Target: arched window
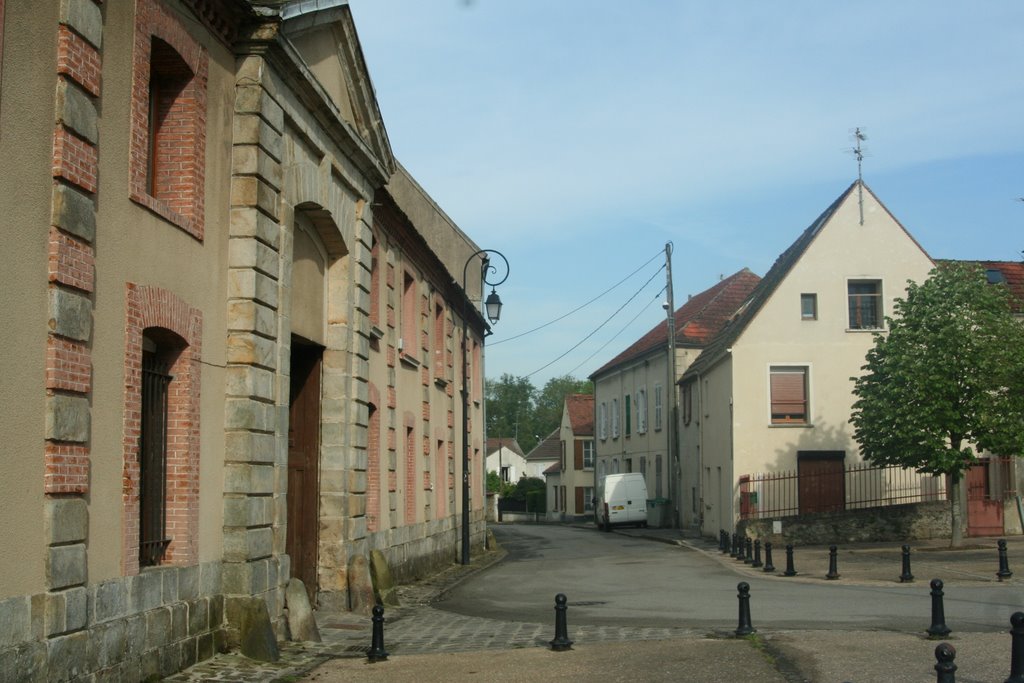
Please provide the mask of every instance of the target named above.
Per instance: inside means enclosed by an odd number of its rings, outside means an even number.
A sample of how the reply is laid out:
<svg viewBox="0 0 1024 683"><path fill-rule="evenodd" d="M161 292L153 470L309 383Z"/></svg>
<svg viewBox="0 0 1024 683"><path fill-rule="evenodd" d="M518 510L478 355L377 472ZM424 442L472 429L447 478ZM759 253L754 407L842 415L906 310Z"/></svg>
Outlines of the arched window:
<svg viewBox="0 0 1024 683"><path fill-rule="evenodd" d="M142 348L140 429L139 443L139 566L152 566L160 564L171 541L167 531L168 495L168 426L171 420L170 397L174 380L171 370L186 344L174 333L157 328L149 328L143 332Z"/></svg>

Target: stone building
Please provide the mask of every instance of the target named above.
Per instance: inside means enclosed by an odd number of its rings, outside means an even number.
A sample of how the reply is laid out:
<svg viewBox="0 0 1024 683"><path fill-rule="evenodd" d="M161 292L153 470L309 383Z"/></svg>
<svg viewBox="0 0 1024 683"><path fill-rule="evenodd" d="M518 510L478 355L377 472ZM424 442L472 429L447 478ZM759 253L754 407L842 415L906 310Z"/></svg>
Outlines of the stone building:
<svg viewBox="0 0 1024 683"><path fill-rule="evenodd" d="M347 4L222 0L63 0L59 2L0 0L0 186L7 247L0 261L4 320L0 485L9 517L0 532L0 670L7 679L59 681L92 674L127 681L171 673L238 642L243 610L264 611L281 637L284 585L298 576L320 609L348 608L348 569L354 557L383 549L398 577L410 577L457 557L461 437L462 329L469 329L472 546L482 545L482 341L487 324L479 314L478 249L394 160Z"/></svg>

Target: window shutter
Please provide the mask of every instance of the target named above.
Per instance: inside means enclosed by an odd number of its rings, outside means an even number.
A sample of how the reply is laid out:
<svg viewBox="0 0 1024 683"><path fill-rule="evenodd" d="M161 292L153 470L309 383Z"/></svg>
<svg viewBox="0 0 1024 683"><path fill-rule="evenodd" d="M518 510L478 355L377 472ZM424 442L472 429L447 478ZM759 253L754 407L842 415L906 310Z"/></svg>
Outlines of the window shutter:
<svg viewBox="0 0 1024 683"><path fill-rule="evenodd" d="M575 514L582 514L584 511L584 487L575 487Z"/></svg>
<svg viewBox="0 0 1024 683"><path fill-rule="evenodd" d="M804 418L806 412L805 375L803 371L785 371L771 373L771 411L773 416L785 416L791 418Z"/></svg>
<svg viewBox="0 0 1024 683"><path fill-rule="evenodd" d="M583 469L583 441L576 440L574 444L574 466L577 471Z"/></svg>

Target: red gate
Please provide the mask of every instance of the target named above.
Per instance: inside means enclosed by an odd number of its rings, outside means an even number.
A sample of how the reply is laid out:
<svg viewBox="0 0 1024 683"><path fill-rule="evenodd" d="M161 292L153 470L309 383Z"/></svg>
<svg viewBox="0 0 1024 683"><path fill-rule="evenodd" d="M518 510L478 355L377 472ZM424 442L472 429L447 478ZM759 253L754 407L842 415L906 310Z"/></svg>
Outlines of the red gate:
<svg viewBox="0 0 1024 683"><path fill-rule="evenodd" d="M966 475L967 495L968 536L995 536L1004 534L1002 490L1000 461L983 459L968 470Z"/></svg>

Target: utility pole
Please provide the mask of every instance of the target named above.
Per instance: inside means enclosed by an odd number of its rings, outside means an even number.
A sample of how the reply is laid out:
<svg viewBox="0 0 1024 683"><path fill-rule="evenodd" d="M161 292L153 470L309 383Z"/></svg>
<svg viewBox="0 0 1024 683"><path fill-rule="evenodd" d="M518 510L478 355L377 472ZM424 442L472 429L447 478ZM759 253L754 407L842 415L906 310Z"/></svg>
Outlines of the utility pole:
<svg viewBox="0 0 1024 683"><path fill-rule="evenodd" d="M675 385L677 377L676 362L675 313L672 274L672 257L673 245L671 241L665 244L666 264L666 301L668 349L668 384L666 388L669 399L669 415L670 423L667 433L667 450L669 485L669 496L673 509L671 526L677 529L679 525L679 496L681 489L679 478L677 451L677 405Z"/></svg>

